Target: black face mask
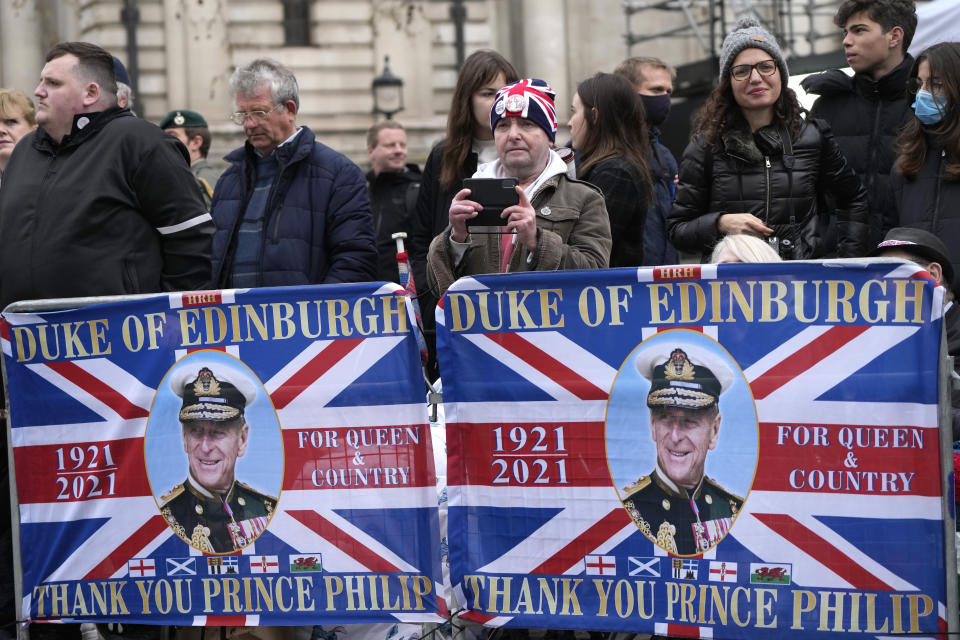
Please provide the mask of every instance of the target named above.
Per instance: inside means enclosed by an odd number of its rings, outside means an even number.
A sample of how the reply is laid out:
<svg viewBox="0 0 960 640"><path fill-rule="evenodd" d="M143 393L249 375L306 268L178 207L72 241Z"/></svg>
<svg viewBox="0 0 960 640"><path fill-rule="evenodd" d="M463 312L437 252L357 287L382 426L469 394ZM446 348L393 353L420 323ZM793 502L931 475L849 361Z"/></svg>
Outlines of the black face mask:
<svg viewBox="0 0 960 640"><path fill-rule="evenodd" d="M667 118L669 114L671 106L671 98L669 94L653 95L646 95L640 94L645 109L648 122L654 126L660 126Z"/></svg>

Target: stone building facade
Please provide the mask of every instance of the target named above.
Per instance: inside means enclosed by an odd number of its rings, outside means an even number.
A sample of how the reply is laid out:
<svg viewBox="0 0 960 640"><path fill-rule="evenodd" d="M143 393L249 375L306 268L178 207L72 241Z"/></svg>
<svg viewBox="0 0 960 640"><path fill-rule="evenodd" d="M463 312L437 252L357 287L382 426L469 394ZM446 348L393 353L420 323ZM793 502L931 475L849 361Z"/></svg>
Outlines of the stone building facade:
<svg viewBox="0 0 960 640"><path fill-rule="evenodd" d="M450 13L455 2L444 0L9 0L0 3L0 85L33 92L47 47L60 40L87 40L101 45L129 64L128 31L122 19L124 9L136 7L137 94L135 109L139 115L157 123L171 108L191 108L205 115L215 134L210 159L218 158L242 141L242 132L226 118L232 107L226 83L233 68L261 56L274 57L294 69L301 87L301 122L316 130L320 139L362 164L366 163L364 132L374 121L371 81L382 71L384 56L389 54L391 70L404 80L404 110L394 116L409 128L411 159L421 162L442 133L456 74L456 29ZM705 56L701 44L691 36L654 39L628 49L624 33L657 33L684 24L683 12L654 10L627 17L622 0L464 0L463 44L466 52L492 46L511 59L524 75L546 78L558 93L558 112L563 126L577 82L600 70L609 71L627 55L655 55L679 65ZM305 29L285 29L285 17Z"/></svg>

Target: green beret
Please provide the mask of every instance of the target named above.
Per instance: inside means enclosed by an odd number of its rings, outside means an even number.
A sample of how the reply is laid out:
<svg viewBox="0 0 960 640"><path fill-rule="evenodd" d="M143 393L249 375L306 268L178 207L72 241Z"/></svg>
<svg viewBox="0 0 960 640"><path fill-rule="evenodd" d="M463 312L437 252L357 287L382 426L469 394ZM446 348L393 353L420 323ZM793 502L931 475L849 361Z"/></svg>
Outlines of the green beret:
<svg viewBox="0 0 960 640"><path fill-rule="evenodd" d="M171 128L204 127L209 127L204 118L197 112L189 110L176 110L168 113L164 119L160 122L160 128L164 130Z"/></svg>

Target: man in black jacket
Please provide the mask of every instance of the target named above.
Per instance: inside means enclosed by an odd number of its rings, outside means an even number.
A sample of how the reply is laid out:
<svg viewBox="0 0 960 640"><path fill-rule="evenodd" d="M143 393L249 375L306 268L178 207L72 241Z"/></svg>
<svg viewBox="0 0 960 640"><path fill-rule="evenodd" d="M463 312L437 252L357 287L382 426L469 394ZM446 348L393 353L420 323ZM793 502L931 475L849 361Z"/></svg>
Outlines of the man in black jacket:
<svg viewBox="0 0 960 640"><path fill-rule="evenodd" d="M367 133L367 151L372 167L366 176L375 228L378 254L377 280L400 282L396 256L396 244L392 237L393 233L404 232L408 234L405 250L412 251L412 229L421 182L421 172L416 164L406 162L408 157L406 132L401 124L392 120L384 120L370 127Z"/></svg>
<svg viewBox="0 0 960 640"><path fill-rule="evenodd" d="M38 130L25 136L10 158L0 191L0 308L18 300L192 290L207 287L211 277L210 251L213 226L181 145L152 124L138 118L116 104L116 84L112 56L98 46L78 41L58 44L48 53L36 92Z"/></svg>
<svg viewBox="0 0 960 640"><path fill-rule="evenodd" d="M835 15L835 24L843 30L843 46L846 57L855 74L852 78L837 68L806 78L801 85L807 92L820 95L812 109L812 116L829 121L843 153L860 178L868 194L870 237L868 246L874 246L883 238L886 231L899 223L890 181L890 173L896 156L895 143L902 128L912 115L905 85L914 59L906 53L918 23L913 0L846 0Z"/></svg>

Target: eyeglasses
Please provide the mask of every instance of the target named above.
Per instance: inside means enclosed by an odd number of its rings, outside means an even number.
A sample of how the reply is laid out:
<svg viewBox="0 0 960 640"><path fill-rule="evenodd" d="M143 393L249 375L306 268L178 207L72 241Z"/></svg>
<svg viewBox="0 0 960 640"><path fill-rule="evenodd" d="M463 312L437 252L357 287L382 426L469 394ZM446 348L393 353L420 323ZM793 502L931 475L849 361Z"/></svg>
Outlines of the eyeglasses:
<svg viewBox="0 0 960 640"><path fill-rule="evenodd" d="M275 106L269 111L258 110L246 112L244 111L239 111L235 112L230 115L230 120L240 126L244 125L247 119L251 118L256 122L260 122L273 113L284 108L282 103Z"/></svg>
<svg viewBox="0 0 960 640"><path fill-rule="evenodd" d="M755 68L761 76L770 76L777 72L777 63L772 59L768 59L751 65L747 64L737 65L732 67L730 73L734 80L739 81L746 81L752 74L752 72Z"/></svg>
<svg viewBox="0 0 960 640"><path fill-rule="evenodd" d="M940 79L929 79L926 83L919 77L912 77L909 82L908 87L911 94L915 94L925 88L932 94L943 94L944 85Z"/></svg>

